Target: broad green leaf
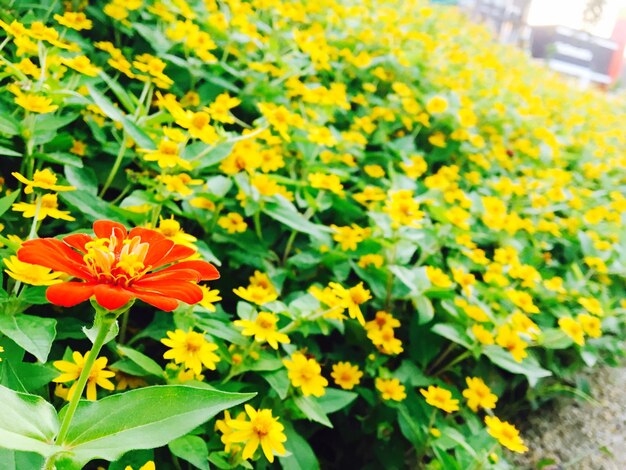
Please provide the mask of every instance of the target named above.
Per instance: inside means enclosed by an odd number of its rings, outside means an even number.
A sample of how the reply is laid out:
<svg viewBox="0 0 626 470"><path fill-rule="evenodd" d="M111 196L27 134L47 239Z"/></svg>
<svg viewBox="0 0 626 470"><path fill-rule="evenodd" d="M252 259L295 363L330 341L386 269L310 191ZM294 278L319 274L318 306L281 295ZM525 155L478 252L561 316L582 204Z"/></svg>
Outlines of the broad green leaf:
<svg viewBox="0 0 626 470"><path fill-rule="evenodd" d="M51 455L56 451L55 446L51 443L59 430L59 422L54 407L49 403L39 396L16 392L0 385L0 446L7 449L30 452L35 452L44 456Z"/></svg>
<svg viewBox="0 0 626 470"><path fill-rule="evenodd" d="M205 144L201 147L194 144L188 147L190 150L185 152L184 157L191 161L198 161L197 169L203 169L221 162L223 160L230 154L234 145L233 143L223 143L210 148ZM212 192L211 186L209 184L208 189Z"/></svg>
<svg viewBox="0 0 626 470"><path fill-rule="evenodd" d="M284 400L287 396L290 384L290 381L287 374L287 371L283 369L279 369L274 371L262 373L262 376L270 385L276 392L281 400Z"/></svg>
<svg viewBox="0 0 626 470"><path fill-rule="evenodd" d="M3 470L12 470L35 469L41 468L44 462L44 458L39 454L31 452L23 452L0 448L0 460Z"/></svg>
<svg viewBox="0 0 626 470"><path fill-rule="evenodd" d="M10 149L6 147L0 146L0 155L15 157L21 157L24 155L23 154L12 149Z"/></svg>
<svg viewBox="0 0 626 470"><path fill-rule="evenodd" d="M318 470L320 466L314 451L308 443L306 439L296 432L291 423L284 422L285 429L284 432L287 440L284 444L286 450L291 454L283 457L278 456L283 470Z"/></svg>
<svg viewBox="0 0 626 470"><path fill-rule="evenodd" d="M108 219L120 222L125 222L124 218L121 217L117 211L112 208L110 204L90 193L82 190L77 190L75 191L59 193L60 197L68 204L72 206L78 210L78 213L73 215L77 215L81 213L86 216L89 220Z"/></svg>
<svg viewBox="0 0 626 470"><path fill-rule="evenodd" d="M98 179L94 170L89 167L78 168L70 165L65 165L65 175L69 183L75 187L76 189L85 191L93 195L97 195L98 185Z"/></svg>
<svg viewBox="0 0 626 470"><path fill-rule="evenodd" d="M299 396L294 398L294 401L296 405L305 415L308 419L319 423L330 428L334 427L333 426L326 414L322 408L319 402L312 397Z"/></svg>
<svg viewBox="0 0 626 470"><path fill-rule="evenodd" d="M104 114L114 121L121 123L124 117L123 112L119 108L114 105L112 101L96 88L92 84L88 84L87 86L90 95L96 105L101 109Z"/></svg>
<svg viewBox="0 0 626 470"><path fill-rule="evenodd" d="M420 294L414 301L419 314L418 321L420 325L425 324L429 322L433 319L435 314L433 306L431 301L426 297Z"/></svg>
<svg viewBox="0 0 626 470"><path fill-rule="evenodd" d="M49 303L46 298L46 294L47 286L26 286L21 292L19 296L20 301L33 305L41 305Z"/></svg>
<svg viewBox="0 0 626 470"><path fill-rule="evenodd" d="M0 332L7 336L20 346L33 355L41 362L46 362L51 346L56 334L56 320L52 319L22 314L16 314L14 315L0 315Z"/></svg>
<svg viewBox="0 0 626 470"><path fill-rule="evenodd" d="M443 323L435 324L431 329L431 331L452 341L463 346L467 349L471 349L471 342L464 330L460 325Z"/></svg>
<svg viewBox="0 0 626 470"><path fill-rule="evenodd" d="M135 111L135 107L133 103L131 98L124 88L116 81L102 70L99 75L105 82L113 92L120 102L126 109L127 112L132 113Z"/></svg>
<svg viewBox="0 0 626 470"><path fill-rule="evenodd" d="M147 149L155 149L156 147L152 140L137 124L132 121L127 117L123 117L121 121L125 131L130 135L140 148Z"/></svg>
<svg viewBox="0 0 626 470"><path fill-rule="evenodd" d="M282 198L278 198L280 202L267 201L263 208L263 212L272 218L286 225L296 231L308 234L314 238L324 238L329 229L320 225L315 224L311 222L298 212L294 205Z"/></svg>
<svg viewBox="0 0 626 470"><path fill-rule="evenodd" d="M19 191L15 191L8 195L1 198L0 199L0 216L4 214L11 206L17 198L19 195L21 191L17 190Z"/></svg>
<svg viewBox="0 0 626 470"><path fill-rule="evenodd" d="M122 355L126 357L139 366L145 371L146 375L150 374L155 376L162 377L164 373L163 369L159 365L156 361L140 352L132 348L126 346L118 345L117 348L121 353Z"/></svg>
<svg viewBox="0 0 626 470"><path fill-rule="evenodd" d="M324 395L318 398L317 400L321 408L326 414L330 414L340 410L346 407L358 397L358 393L332 388L327 388Z"/></svg>
<svg viewBox="0 0 626 470"><path fill-rule="evenodd" d="M73 455L75 460L82 464L96 458L100 458L111 461L118 459L123 453L133 449L148 449L163 446L194 429L224 410L244 402L253 397L254 394L231 393L180 385L165 385L148 387L110 396L95 402L81 402L76 412L69 432L63 444Z"/></svg>
<svg viewBox="0 0 626 470"><path fill-rule="evenodd" d="M545 348L550 349L564 349L570 347L573 343L572 339L564 333L561 329L557 328L546 328L542 330L537 339L538 344Z"/></svg>
<svg viewBox="0 0 626 470"><path fill-rule="evenodd" d="M515 374L522 374L526 376L530 384L532 385L536 384L537 380L541 378L550 376L553 374L548 370L544 369L537 364L536 361L529 357L523 359L521 363L515 361L510 352L494 345L484 347L484 354L495 364L503 369Z"/></svg>
<svg viewBox="0 0 626 470"><path fill-rule="evenodd" d="M191 435L187 435L174 440L168 444L169 449L175 456L188 462L194 466L202 470L209 470L208 451L207 445L203 439L197 436Z"/></svg>
<svg viewBox="0 0 626 470"><path fill-rule="evenodd" d="M9 114L2 113L0 116L0 134L4 134L10 136L16 135L20 133L19 122Z"/></svg>

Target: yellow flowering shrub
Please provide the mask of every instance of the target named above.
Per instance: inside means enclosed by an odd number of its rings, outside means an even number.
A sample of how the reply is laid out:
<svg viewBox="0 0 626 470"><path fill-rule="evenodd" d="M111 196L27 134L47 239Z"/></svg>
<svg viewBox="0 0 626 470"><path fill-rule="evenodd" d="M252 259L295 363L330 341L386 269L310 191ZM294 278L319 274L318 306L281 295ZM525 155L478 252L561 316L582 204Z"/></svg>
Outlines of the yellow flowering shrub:
<svg viewBox="0 0 626 470"><path fill-rule="evenodd" d="M418 1L173 0L167 1L115 0L11 3L1 15L0 150L5 168L0 175L0 393L25 394L44 411L59 410L72 395L92 344L81 334L92 318L87 304L51 309L45 293L76 276L21 261L17 253L25 241L69 233L74 261L82 263L81 250L126 288L151 268L156 279L172 269L146 259L138 241L126 240L123 258L108 249L115 232L86 245L86 234L93 221L106 219L157 232L163 257L186 254L176 271L182 282L197 282L199 258L218 265L221 278L191 296L178 284L160 287L182 302L170 314L139 300L133 308L141 314L119 318L119 336L108 340L88 379L86 397L96 403L113 403L124 390L174 386L257 394L239 405L167 441L169 450L97 455L124 469L180 466L179 460L226 469L274 464L285 468L358 467L507 468L507 451L526 452L516 411L530 399L542 403L580 368L623 356L626 260L624 256L626 137L626 99L591 89L584 91L527 59L524 53L494 43L485 29L469 22L457 9ZM55 439L42 430L43 448Z"/></svg>

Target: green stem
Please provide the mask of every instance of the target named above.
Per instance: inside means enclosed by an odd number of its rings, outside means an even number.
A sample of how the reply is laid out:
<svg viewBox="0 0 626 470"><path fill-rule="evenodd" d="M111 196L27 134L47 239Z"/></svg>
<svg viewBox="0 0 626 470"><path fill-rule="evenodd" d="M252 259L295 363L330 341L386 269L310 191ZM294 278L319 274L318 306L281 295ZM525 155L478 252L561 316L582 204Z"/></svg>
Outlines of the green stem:
<svg viewBox="0 0 626 470"><path fill-rule="evenodd" d="M448 370L471 355L471 351L465 351L465 352L461 354L458 356L445 366L434 374L432 375L437 376Z"/></svg>
<svg viewBox="0 0 626 470"><path fill-rule="evenodd" d="M261 228L260 217L260 211L257 211L253 216L253 220L256 234L261 241L263 240L263 236Z"/></svg>
<svg viewBox="0 0 626 470"><path fill-rule="evenodd" d="M282 264L284 265L289 255L293 245L293 243L297 235L297 232L293 229L287 241L285 249L283 255L282 260Z"/></svg>
<svg viewBox="0 0 626 470"><path fill-rule="evenodd" d="M72 420L90 375L93 366L105 342L105 340L115 320L103 317L98 326L99 328L91 350L90 350L78 380L77 385L61 424L59 433L54 443L62 445L67 436L70 426Z"/></svg>
<svg viewBox="0 0 626 470"><path fill-rule="evenodd" d="M122 319L121 323L119 339L118 343L121 345L125 344L127 326L128 324L129 314L130 310L126 310L122 315Z"/></svg>
<svg viewBox="0 0 626 470"><path fill-rule="evenodd" d="M126 132L123 132L123 136L120 147L116 159L107 179L100 192L99 197L103 197L109 187L112 183L118 171L122 161L124 155L126 150L127 140L127 136Z"/></svg>

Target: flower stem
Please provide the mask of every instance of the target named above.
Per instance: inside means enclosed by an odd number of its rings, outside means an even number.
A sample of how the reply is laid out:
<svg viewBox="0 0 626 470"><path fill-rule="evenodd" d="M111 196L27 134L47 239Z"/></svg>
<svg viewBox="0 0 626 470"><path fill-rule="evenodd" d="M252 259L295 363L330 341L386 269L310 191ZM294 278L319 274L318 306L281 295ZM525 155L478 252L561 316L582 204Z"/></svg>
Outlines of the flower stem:
<svg viewBox="0 0 626 470"><path fill-rule="evenodd" d="M66 437L72 420L90 375L93 366L105 342L105 340L115 320L108 318L102 318L98 325L98 331L91 350L89 352L83 368L78 379L77 385L61 424L59 433L56 439L56 444L62 444Z"/></svg>
<svg viewBox="0 0 626 470"><path fill-rule="evenodd" d="M120 148L117 155L108 177L100 192L99 196L103 197L109 187L112 183L118 171L122 161L124 155L126 150L127 140L127 135L125 131L123 131L123 137L121 143Z"/></svg>

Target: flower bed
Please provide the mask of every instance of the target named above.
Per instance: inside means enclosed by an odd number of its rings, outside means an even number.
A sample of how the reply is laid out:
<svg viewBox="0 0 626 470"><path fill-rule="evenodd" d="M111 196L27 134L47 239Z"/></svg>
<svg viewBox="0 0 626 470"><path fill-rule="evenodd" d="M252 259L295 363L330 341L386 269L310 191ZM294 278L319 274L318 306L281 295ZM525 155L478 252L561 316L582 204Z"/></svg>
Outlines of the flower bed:
<svg viewBox="0 0 626 470"><path fill-rule="evenodd" d="M626 144L623 99L577 89L528 60L522 52L493 44L487 33L454 10L415 0L390 2L168 1L113 0L107 3L65 2L68 10L44 2L16 3L1 13L0 151L3 161L0 238L5 277L0 289L0 458L18 468L78 468L92 461L112 469L192 466L203 469L280 465L284 468L508 468L506 453L528 450L514 423L523 419L522 406L538 405L558 393L586 394L570 380L575 370L600 362L614 363L623 354L625 253L624 236Z"/></svg>

